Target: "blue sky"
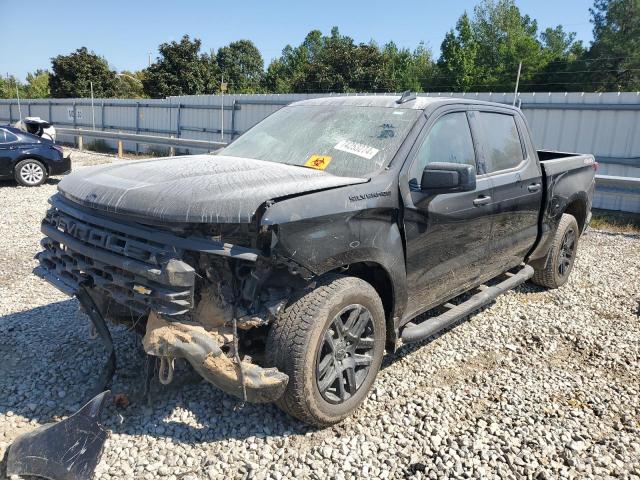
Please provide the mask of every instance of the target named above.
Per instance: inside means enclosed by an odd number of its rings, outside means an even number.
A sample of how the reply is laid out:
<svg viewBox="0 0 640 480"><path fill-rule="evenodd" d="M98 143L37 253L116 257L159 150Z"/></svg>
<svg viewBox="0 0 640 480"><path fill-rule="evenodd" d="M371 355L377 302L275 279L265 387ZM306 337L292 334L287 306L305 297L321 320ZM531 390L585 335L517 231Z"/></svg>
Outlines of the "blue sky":
<svg viewBox="0 0 640 480"><path fill-rule="evenodd" d="M0 74L14 74L21 79L36 68L50 68L50 58L59 54L66 54L84 45L107 59L116 70L134 70L146 67L149 50L154 58L160 43L179 39L184 33L202 39L204 49L216 49L234 40L245 38L252 40L261 51L266 63L278 55L287 43L298 45L310 30L319 29L327 34L334 25L358 42L366 42L373 39L382 44L393 39L399 46L414 47L423 40L438 57L441 40L465 9L471 11L477 2L466 0L413 0L402 2L327 0L310 4L301 0L225 2L208 1L116 0L97 2L70 0L45 4L0 0ZM592 37L589 10L594 0L516 0L522 11L537 19L541 28L563 24L567 30L577 32L577 38L588 44Z"/></svg>

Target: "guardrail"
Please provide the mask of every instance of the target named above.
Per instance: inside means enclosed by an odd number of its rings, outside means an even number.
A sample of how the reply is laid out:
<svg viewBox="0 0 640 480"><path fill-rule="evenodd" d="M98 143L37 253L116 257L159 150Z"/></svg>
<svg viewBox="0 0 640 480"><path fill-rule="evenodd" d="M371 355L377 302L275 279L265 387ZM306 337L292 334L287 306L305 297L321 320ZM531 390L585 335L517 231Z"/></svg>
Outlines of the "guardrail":
<svg viewBox="0 0 640 480"><path fill-rule="evenodd" d="M217 150L225 146L224 142L168 137L120 132L104 131L87 129L67 128L62 128L56 127L56 133L59 135L71 135L79 138L79 147L82 148L83 142L83 137L107 139L118 141L118 156L122 157L122 141L130 141L141 144L169 146L175 148L196 148L210 151Z"/></svg>

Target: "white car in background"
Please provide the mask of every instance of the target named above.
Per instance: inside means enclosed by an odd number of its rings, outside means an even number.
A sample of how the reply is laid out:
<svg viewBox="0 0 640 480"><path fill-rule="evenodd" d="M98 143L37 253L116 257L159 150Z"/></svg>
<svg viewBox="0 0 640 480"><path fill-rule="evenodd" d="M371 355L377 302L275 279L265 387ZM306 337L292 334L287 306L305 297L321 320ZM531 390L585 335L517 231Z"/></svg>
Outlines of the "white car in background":
<svg viewBox="0 0 640 480"><path fill-rule="evenodd" d="M49 139L55 143L56 137L56 130L49 122L38 117L25 117L24 119L19 121L14 124L14 127L19 129L25 132L33 134L43 138Z"/></svg>

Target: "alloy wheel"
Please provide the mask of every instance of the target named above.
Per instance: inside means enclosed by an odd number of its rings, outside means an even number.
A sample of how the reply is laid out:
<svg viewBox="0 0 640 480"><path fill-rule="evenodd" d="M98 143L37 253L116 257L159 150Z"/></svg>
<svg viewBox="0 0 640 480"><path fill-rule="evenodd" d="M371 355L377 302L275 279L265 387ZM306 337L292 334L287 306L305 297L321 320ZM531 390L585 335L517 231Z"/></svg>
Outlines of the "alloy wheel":
<svg viewBox="0 0 640 480"><path fill-rule="evenodd" d="M576 239L576 234L573 229L569 229L565 232L559 252L558 265L558 272L561 277L565 277L568 273L572 264L575 251Z"/></svg>
<svg viewBox="0 0 640 480"><path fill-rule="evenodd" d="M344 308L335 316L325 331L316 358L316 382L319 392L326 401L333 404L343 403L354 395L368 376L373 359L375 342L375 328L371 314L367 308L357 303Z"/></svg>
<svg viewBox="0 0 640 480"><path fill-rule="evenodd" d="M41 182L44 177L44 173L43 168L39 165L35 163L26 163L20 170L20 176L23 181L27 184L31 185L35 185Z"/></svg>

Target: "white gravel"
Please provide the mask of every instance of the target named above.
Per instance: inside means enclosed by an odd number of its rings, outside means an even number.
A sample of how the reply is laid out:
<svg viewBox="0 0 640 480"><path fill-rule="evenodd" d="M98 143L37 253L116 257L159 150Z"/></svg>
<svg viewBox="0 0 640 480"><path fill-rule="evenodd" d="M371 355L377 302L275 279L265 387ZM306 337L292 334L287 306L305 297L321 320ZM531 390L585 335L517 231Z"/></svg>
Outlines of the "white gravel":
<svg viewBox="0 0 640 480"><path fill-rule="evenodd" d="M389 355L368 400L354 416L334 428L316 430L288 417L271 405L248 405L238 412L236 400L187 375L168 387L155 387L151 407L140 400L143 361L135 335L120 328L112 329L119 360L113 391L127 394L133 403L124 409L110 404L103 416L111 434L96 473L97 479L122 478L214 479L219 478L567 478L640 478L640 236L590 230L581 240L578 261L569 283L560 289L547 291L528 284L499 298L495 303L445 335ZM77 410L104 362L104 351L98 341L89 340L88 320L76 314L77 303L31 274L40 239L39 224L56 183L54 179L41 188L25 188L3 181L0 188L0 459L16 436ZM83 162L92 163L96 159L89 155Z"/></svg>

